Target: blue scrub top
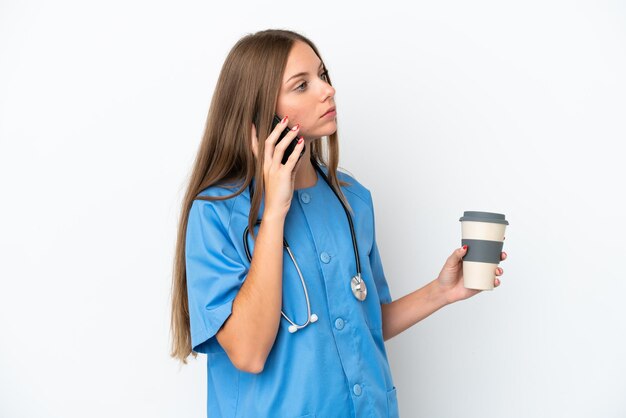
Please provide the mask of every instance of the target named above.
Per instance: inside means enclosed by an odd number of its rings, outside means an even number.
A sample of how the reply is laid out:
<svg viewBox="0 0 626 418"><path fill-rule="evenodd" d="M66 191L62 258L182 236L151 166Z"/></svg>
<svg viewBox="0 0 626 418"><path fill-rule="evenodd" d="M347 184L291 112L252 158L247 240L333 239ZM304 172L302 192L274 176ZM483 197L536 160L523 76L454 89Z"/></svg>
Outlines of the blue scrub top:
<svg viewBox="0 0 626 418"><path fill-rule="evenodd" d="M357 272L349 225L344 209L331 189L316 170L318 178L314 186L295 190L285 222L284 235L300 268L307 285L312 313L318 314L319 320L292 334L288 330L289 323L282 316L276 339L261 373L255 374L242 371L234 367L215 335L231 313L233 300L244 281L250 267L243 244L243 233L248 223L250 197L248 189L236 197L220 201L195 200L190 210L186 238L186 268L192 347L194 351L206 354L208 383L207 412L209 418L257 418L398 417L397 399L382 335L381 303L390 303L391 298L375 238L375 222L370 191L346 173L337 172L338 178L351 184L341 187L353 210L352 216L358 245L362 273L368 292L365 302L357 300L351 291L350 280ZM301 324L307 321L306 302L299 277L288 253L284 249L283 264L283 311L294 323ZM232 194L232 190L211 186L200 194L206 196L223 196ZM249 236L248 241L253 255L254 242ZM263 203L258 215L262 218ZM325 174L329 170L321 165Z"/></svg>

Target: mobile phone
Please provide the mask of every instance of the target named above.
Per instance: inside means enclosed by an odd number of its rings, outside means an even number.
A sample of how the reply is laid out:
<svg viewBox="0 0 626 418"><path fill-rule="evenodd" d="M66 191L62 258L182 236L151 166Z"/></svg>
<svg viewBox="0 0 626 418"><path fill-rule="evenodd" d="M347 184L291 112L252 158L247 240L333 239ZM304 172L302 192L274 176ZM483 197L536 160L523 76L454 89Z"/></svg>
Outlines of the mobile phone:
<svg viewBox="0 0 626 418"><path fill-rule="evenodd" d="M285 150L282 161L283 166L286 163L289 157L296 147L299 136L296 136ZM280 135L276 143L277 144L292 130L287 126ZM274 115L271 131L273 131L278 124L283 120L276 115ZM301 158L304 154L306 149L306 145L304 145L299 158Z"/></svg>

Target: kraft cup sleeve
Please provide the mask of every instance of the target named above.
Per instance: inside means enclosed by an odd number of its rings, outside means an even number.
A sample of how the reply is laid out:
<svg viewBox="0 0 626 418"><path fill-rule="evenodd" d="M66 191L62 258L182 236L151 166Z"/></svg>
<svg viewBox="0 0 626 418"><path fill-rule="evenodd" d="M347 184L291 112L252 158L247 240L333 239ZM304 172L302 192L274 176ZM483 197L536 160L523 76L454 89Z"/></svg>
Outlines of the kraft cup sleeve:
<svg viewBox="0 0 626 418"><path fill-rule="evenodd" d="M501 260L501 254L503 247L503 241L474 240L472 239L462 239L462 245L468 245L467 252L463 258L463 261L467 261L487 263L499 264Z"/></svg>

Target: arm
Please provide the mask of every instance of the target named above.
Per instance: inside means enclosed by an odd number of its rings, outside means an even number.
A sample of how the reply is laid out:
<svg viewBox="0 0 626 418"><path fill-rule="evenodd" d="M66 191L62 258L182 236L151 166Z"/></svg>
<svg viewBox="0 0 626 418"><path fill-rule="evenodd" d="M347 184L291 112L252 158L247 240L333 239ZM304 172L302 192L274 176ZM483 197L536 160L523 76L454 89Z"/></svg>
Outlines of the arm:
<svg viewBox="0 0 626 418"><path fill-rule="evenodd" d="M466 289L463 284L462 267L462 259L466 252L467 245L454 251L448 258L437 279L418 290L388 304L381 304L383 331L383 337L385 341L402 332L446 305L471 297L481 292L480 290ZM497 268L493 275L498 276L503 274L502 268ZM500 280L496 277L494 281L494 287L500 286ZM508 254L501 252L501 260L505 260Z"/></svg>
<svg viewBox="0 0 626 418"><path fill-rule="evenodd" d="M263 370L265 362L277 335L281 317L283 246L283 234L285 217L265 214L257 235L249 273L246 278L233 302L232 312L216 335L219 343L223 347L231 361L238 369L253 373L259 373Z"/></svg>
<svg viewBox="0 0 626 418"><path fill-rule="evenodd" d="M444 293L435 280L423 287L399 299L387 304L381 304L383 329L383 338L385 341L399 334L433 313L448 304Z"/></svg>
<svg viewBox="0 0 626 418"><path fill-rule="evenodd" d="M283 266L283 237L285 220L290 206L294 188L295 176L301 163L305 158L299 158L304 145L302 136L285 165L280 163L286 149L298 133L299 124L292 128L283 141L277 144L280 132L287 127L287 116L277 125L265 140L263 171L265 190L263 220L259 229L248 275L233 301L231 314L216 334L217 339L224 349L232 362L238 369L253 373L262 373L267 358L277 336L281 318ZM263 157L259 155L259 141L254 124L250 124L251 147L256 160Z"/></svg>

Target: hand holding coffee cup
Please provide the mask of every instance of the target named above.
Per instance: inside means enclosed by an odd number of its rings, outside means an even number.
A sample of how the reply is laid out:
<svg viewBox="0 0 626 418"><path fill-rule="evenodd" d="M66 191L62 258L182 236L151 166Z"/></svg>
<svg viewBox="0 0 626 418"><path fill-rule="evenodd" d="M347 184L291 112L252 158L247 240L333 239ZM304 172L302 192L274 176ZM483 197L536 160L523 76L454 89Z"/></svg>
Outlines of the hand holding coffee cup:
<svg viewBox="0 0 626 418"><path fill-rule="evenodd" d="M462 227L462 246L467 245L467 250L463 258L463 271L464 287L468 289L485 290L493 290L496 270L501 259L505 230L509 223L505 219L505 215L496 213L471 211L466 211L460 219Z"/></svg>

